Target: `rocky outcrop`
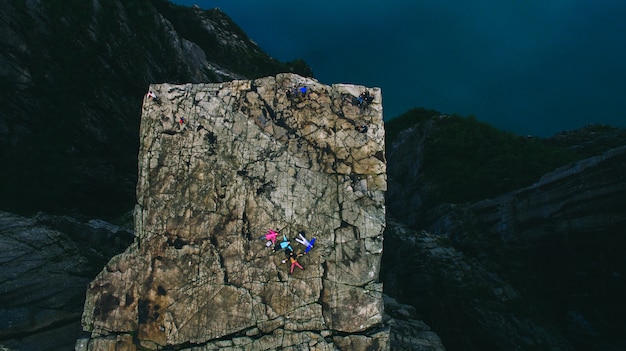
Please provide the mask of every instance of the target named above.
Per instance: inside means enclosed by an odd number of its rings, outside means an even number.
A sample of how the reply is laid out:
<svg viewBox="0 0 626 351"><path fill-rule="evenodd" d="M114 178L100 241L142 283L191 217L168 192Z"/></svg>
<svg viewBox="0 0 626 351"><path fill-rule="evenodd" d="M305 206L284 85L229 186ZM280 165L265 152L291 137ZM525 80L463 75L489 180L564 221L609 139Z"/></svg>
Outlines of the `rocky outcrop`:
<svg viewBox="0 0 626 351"><path fill-rule="evenodd" d="M432 222L430 229L434 233L448 233L458 241L471 241L472 231L486 237L496 237L500 241L508 245L525 247L539 241L549 241L553 237L593 235L595 233L607 233L618 232L626 223L626 213L622 200L626 192L626 147L622 146L605 152L600 155L566 166L545 175L536 183L531 186L491 199L487 199L467 206L456 206L443 211L444 215ZM469 225L470 230L465 230L458 226L462 223L453 219L454 214L463 218L463 227Z"/></svg>
<svg viewBox="0 0 626 351"><path fill-rule="evenodd" d="M67 217L56 217L39 214L31 219L4 212L0 213L0 349L23 350L47 350L51 351L72 349L76 339L81 335L80 319L84 303L85 288L97 273L102 265L115 254L120 252L132 242L134 236L126 230L101 221L82 223Z"/></svg>
<svg viewBox="0 0 626 351"><path fill-rule="evenodd" d="M481 261L455 248L447 238L408 228L389 218L385 236L385 256L383 260L383 274L386 289L399 299L415 308L416 319L427 321L449 350L527 350L538 349L571 350L571 344L550 321L542 320L537 314L537 307L524 295L525 291L510 281L508 275L487 262Z"/></svg>
<svg viewBox="0 0 626 351"><path fill-rule="evenodd" d="M383 276L387 292L405 303L411 303L442 338L450 350L512 349L547 348L601 350L622 349L626 343L622 336L626 326L622 317L626 313L621 298L626 290L625 240L622 234L626 221L623 199L626 194L626 147L617 147L601 154L561 168L543 176L536 184L497 197L470 204L447 204L428 209L417 209L425 231L407 229L389 220L387 226ZM456 323L471 325L463 329ZM406 260L412 264L402 266Z"/></svg>
<svg viewBox="0 0 626 351"><path fill-rule="evenodd" d="M390 349L396 351L445 351L446 349L438 335L427 325L423 321L419 320L414 307L413 306L400 303L395 299L389 296L383 295L384 299L385 313L385 320L390 328Z"/></svg>
<svg viewBox="0 0 626 351"><path fill-rule="evenodd" d="M397 219L410 226L416 225L422 221L423 214L432 200L432 185L425 180L422 172L425 146L427 139L436 129L436 121L444 116L432 118L402 131L386 149L388 160L393 160L392 164L388 162L389 186L387 197L388 212L394 215Z"/></svg>
<svg viewBox="0 0 626 351"><path fill-rule="evenodd" d="M340 84L329 86L295 75L286 74L250 81L235 81L217 84L151 85L159 100L145 98L143 107L136 215L136 242L124 253L115 257L89 286L83 317L83 327L91 332L91 339L76 342L79 349L100 350L112 347L157 349L163 347L200 350L223 348L258 350L313 348L323 350L387 350L390 332L383 325L382 285L378 281L385 218L384 197L386 182L382 113L380 89ZM297 254L305 247L293 240L299 231L317 239L312 250L297 258L304 269L295 268L291 275L284 251L273 252L260 238L269 228L280 232L278 243L285 236ZM374 98L372 103L359 106L354 99L367 90Z"/></svg>
<svg viewBox="0 0 626 351"><path fill-rule="evenodd" d="M535 294L550 307L546 309L574 346L591 350L622 349L626 342L621 336L626 330L626 322L620 316L626 315L626 309L621 299L626 291L626 262L622 259L626 254L626 239L623 235L626 224L626 210L623 205L626 194L626 147L619 147L557 170L544 176L532 186L494 198L463 206L450 206L431 226L430 231L451 238L455 245L467 252L479 253L481 259L508 273L509 279L525 285L529 294Z"/></svg>

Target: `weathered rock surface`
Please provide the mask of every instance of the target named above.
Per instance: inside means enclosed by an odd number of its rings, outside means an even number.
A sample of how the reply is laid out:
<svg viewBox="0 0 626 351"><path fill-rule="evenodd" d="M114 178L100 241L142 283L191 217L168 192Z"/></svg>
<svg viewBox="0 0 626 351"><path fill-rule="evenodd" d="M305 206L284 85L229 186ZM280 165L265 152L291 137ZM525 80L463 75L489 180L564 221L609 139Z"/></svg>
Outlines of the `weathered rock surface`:
<svg viewBox="0 0 626 351"><path fill-rule="evenodd" d="M85 329L92 332L91 340L79 340L76 348L92 350L173 347L179 349L210 350L218 348L255 349L383 350L389 347L389 331L383 327L382 285L378 281L385 218L384 197L386 182L381 96L380 89L340 84L329 86L295 75L283 74L251 81L235 81L217 84L151 85L159 100L145 99L143 107L136 214L136 242L126 252L113 258L89 287L82 320ZM292 239L302 230L308 238L317 237L314 249L299 259L305 270L297 269L290 276L288 265L282 264L285 254L265 247L265 241L258 239L269 229L278 230L290 240L295 252L302 252L304 247ZM375 98L367 107L354 106L352 99L367 89ZM286 91L298 86L309 88L304 96L287 97ZM367 132L356 131L356 127L366 124Z"/></svg>
<svg viewBox="0 0 626 351"><path fill-rule="evenodd" d="M555 236L591 234L618 231L626 224L626 210L623 205L623 199L626 194L626 147L619 147L605 152L601 154L561 168L543 176L539 181L531 186L492 199L488 199L466 206L457 206L443 210L444 215L431 221L430 229L434 233L451 233L457 241L471 241L472 231L485 237L497 236L499 241L511 246L526 247L535 241L546 241ZM471 224L471 231L462 229L466 224Z"/></svg>
<svg viewBox="0 0 626 351"><path fill-rule="evenodd" d="M53 351L71 349L76 339L81 335L80 320L85 298L85 288L98 272L97 266L101 266L115 253L119 253L133 241L133 235L127 231L103 222L82 223L66 217L54 217L41 214L31 219L0 211L0 349Z"/></svg>

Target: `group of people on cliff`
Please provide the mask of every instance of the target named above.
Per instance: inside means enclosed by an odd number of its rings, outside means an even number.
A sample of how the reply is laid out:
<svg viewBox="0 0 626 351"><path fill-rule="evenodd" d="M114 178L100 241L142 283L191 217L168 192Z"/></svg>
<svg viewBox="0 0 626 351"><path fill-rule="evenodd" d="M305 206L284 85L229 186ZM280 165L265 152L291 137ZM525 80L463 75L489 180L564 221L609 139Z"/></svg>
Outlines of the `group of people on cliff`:
<svg viewBox="0 0 626 351"><path fill-rule="evenodd" d="M287 98L291 99L296 98L302 98L306 96L309 91L309 90L306 86L302 86L300 87L293 87L289 89L286 90L286 94Z"/></svg>
<svg viewBox="0 0 626 351"><path fill-rule="evenodd" d="M363 109L373 102L374 97L368 90L364 90L358 97L352 97L351 101L352 105L357 106ZM307 96L312 91L306 86L300 86L296 87L291 87L286 89L285 93L288 99L294 99L303 98Z"/></svg>
<svg viewBox="0 0 626 351"><path fill-rule="evenodd" d="M357 106L361 108L363 108L367 106L373 101L374 97L374 96L369 93L369 91L365 90L365 91L361 93L358 97L353 99L352 103Z"/></svg>
<svg viewBox="0 0 626 351"><path fill-rule="evenodd" d="M366 90L357 97L352 97L352 105L357 106L363 110L365 108L373 101L374 98L375 97ZM286 96L290 99L298 99L306 97L310 93L311 89L303 85L298 87L293 87L286 90ZM367 124L355 124L355 130L361 133L367 133L368 129ZM159 104L161 103L160 99L157 96L151 89L147 94L147 98L153 100ZM178 121L182 127L186 123L186 119L182 116Z"/></svg>
<svg viewBox="0 0 626 351"><path fill-rule="evenodd" d="M296 267L305 270L299 262L298 258L308 253L314 246L317 237L313 237L310 241L305 236L304 231L300 231L294 240L304 246L304 250L296 254L288 239L284 233L281 241L278 240L279 232L269 229L266 234L261 237L260 240L266 240L266 247L271 248L273 245L273 252L285 251L286 257L281 261L283 264L289 262L290 266L289 274L291 275Z"/></svg>

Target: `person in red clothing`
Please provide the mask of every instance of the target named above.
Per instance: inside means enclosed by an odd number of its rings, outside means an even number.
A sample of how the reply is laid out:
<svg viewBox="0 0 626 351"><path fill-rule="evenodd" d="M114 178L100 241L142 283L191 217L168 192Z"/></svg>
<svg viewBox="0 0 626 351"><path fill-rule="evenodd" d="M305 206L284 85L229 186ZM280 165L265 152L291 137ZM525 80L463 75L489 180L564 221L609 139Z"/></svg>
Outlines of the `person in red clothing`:
<svg viewBox="0 0 626 351"><path fill-rule="evenodd" d="M304 269L301 264L297 261L297 257L299 257L303 255L301 253L296 255L293 251L288 248L286 250L287 258L283 259L281 263L286 263L288 260L291 264L290 271L289 275L293 274L293 272L296 266L300 268L301 270L305 270Z"/></svg>
<svg viewBox="0 0 626 351"><path fill-rule="evenodd" d="M153 100L160 105L161 104L160 100L157 96L153 91L149 91L149 93L147 95L148 99L152 99Z"/></svg>

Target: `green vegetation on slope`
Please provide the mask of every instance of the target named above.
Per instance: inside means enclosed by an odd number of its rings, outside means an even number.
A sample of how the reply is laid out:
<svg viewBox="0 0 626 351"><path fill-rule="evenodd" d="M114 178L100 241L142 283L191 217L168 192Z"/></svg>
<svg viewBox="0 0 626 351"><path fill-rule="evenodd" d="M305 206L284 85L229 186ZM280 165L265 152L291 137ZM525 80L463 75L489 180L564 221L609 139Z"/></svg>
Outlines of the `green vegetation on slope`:
<svg viewBox="0 0 626 351"><path fill-rule="evenodd" d="M414 108L385 123L386 146L391 144L401 132L419 123L429 120L433 117L442 115L443 114L435 110L420 108Z"/></svg>
<svg viewBox="0 0 626 351"><path fill-rule="evenodd" d="M476 201L530 185L535 182L543 175L563 165L579 159L578 155L567 149L547 146L539 140L523 137L496 129L487 124L477 121L475 117L462 118L457 115L438 121L438 132L427 140L427 151L424 156L424 172L429 180L435 180L438 185L438 195L443 202L455 202Z"/></svg>
<svg viewBox="0 0 626 351"><path fill-rule="evenodd" d="M426 182L432 184L435 190L433 201L437 203L458 203L476 201L494 196L530 185L535 182L543 175L561 166L585 157L567 147L547 144L543 139L522 137L509 132L502 131L478 120L472 116L466 118L456 115L436 118L436 127L427 137L423 157L422 173ZM401 130L442 115L434 110L414 109L386 123L388 146L395 139Z"/></svg>

